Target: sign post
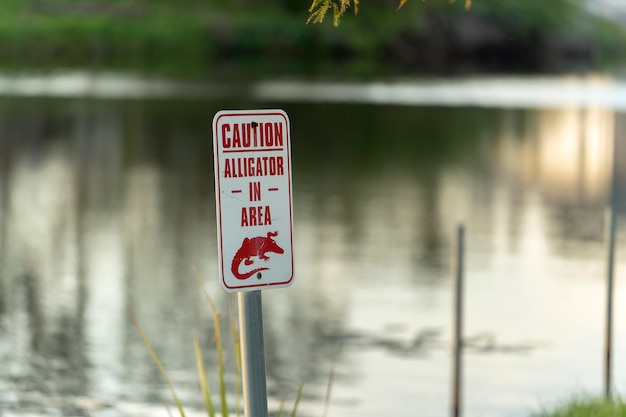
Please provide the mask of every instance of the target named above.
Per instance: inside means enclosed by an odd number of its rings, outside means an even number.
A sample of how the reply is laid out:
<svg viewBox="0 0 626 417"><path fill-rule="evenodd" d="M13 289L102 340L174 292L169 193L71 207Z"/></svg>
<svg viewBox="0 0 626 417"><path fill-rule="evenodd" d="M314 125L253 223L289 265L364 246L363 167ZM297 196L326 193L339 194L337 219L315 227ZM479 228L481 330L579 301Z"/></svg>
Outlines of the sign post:
<svg viewBox="0 0 626 417"><path fill-rule="evenodd" d="M246 417L268 417L264 346L261 290L242 292L238 293L242 371L242 380L244 407L244 413Z"/></svg>
<svg viewBox="0 0 626 417"><path fill-rule="evenodd" d="M290 138L289 121L287 114L281 110L237 110L233 111L219 111L213 118L213 133L219 274L224 290L228 292L238 292L240 335L242 347L242 376L244 403L245 417L267 417L267 404L261 289L288 287L293 282L293 223Z"/></svg>

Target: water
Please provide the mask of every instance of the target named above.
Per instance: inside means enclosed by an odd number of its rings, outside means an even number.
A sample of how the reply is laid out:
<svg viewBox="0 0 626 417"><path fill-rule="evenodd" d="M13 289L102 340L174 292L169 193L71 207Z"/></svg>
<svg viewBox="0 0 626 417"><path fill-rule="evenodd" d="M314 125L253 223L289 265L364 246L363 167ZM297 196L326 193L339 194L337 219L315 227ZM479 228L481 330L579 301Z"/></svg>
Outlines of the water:
<svg viewBox="0 0 626 417"><path fill-rule="evenodd" d="M505 95L507 80L485 80L499 85L508 103L470 93L458 81L448 84L452 103L434 91L431 105L416 91L417 103L370 100L367 105L349 97L334 103L298 99L291 84L266 83L243 88L239 99L211 88L183 99L174 98L175 84L148 100L123 88L106 98L86 98L80 94L18 94L0 101L0 416L73 416L91 414L98 417L165 416L169 393L126 313L131 310L154 345L190 415L203 415L192 343L194 333L201 338L214 392L216 388L212 317L191 269L194 265L222 314L224 338L229 348L228 299L217 278L211 130L212 115L221 108L284 108L292 119L296 276L292 288L263 292L270 411L276 411L282 397L290 405L302 380L306 383L302 415L321 415L332 357L336 362L329 416L448 416L451 378L452 282L450 277L452 234L459 220L467 225L466 359L464 404L467 416L526 416L543 403L551 404L577 392L601 393L605 291L604 213L611 175L614 135L626 131L620 83L584 81L572 96L540 94ZM618 231L615 339L615 384L620 391L626 388L626 305L624 229ZM618 186L623 188L622 148L619 141ZM538 80L516 80L509 91L536 84ZM565 80L556 80L547 91L556 91ZM227 363L232 370L233 354L227 348Z"/></svg>

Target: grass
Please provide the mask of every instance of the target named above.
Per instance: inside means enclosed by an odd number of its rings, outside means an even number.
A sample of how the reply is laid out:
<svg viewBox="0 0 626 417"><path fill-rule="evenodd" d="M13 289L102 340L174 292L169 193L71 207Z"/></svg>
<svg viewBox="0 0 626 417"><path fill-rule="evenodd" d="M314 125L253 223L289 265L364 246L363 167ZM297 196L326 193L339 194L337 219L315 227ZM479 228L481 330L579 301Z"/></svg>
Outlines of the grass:
<svg viewBox="0 0 626 417"><path fill-rule="evenodd" d="M230 409L227 399L227 389L225 379L224 355L222 343L222 333L220 323L220 316L210 296L202 284L201 280L195 268L193 272L202 289L212 314L214 325L214 333L217 356L217 366L220 413L220 417L230 417ZM131 312L129 310L128 315L170 391L172 399L181 417L186 417L184 408L169 377L165 368L145 333ZM203 398L207 417L214 417L218 415L211 390L208 383L206 370L198 337L194 334L193 342L200 388ZM236 361L235 368L236 379L235 386L235 412L238 417L242 414L241 405L241 353L238 330L234 315L234 308L231 297L229 297L229 320L232 338L233 337ZM298 407L302 397L304 384L301 382L289 417L297 417ZM332 382L334 373L331 369L325 403L324 417L327 412L331 391ZM281 401L278 417L283 417L284 411L284 401ZM165 403L166 410L171 413Z"/></svg>
<svg viewBox="0 0 626 417"><path fill-rule="evenodd" d="M534 417L626 417L626 403L624 399L620 398L616 398L611 401L607 399L588 396L578 396L564 403L551 408L545 408Z"/></svg>

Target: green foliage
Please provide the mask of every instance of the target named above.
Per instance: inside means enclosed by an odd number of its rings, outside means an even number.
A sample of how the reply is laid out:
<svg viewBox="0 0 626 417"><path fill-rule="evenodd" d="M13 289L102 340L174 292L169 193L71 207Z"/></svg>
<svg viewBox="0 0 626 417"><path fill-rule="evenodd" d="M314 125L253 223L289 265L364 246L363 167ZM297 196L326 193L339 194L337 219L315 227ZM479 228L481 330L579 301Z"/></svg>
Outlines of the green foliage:
<svg viewBox="0 0 626 417"><path fill-rule="evenodd" d="M505 18L512 24L527 30L548 27L562 27L568 25L574 17L578 16L583 6L581 0L481 0L476 3L474 12L481 15L485 15L497 18ZM309 10L310 15L307 23L322 23L328 12L332 10L334 26L338 26L341 17L350 7L350 0L313 0ZM449 7L451 3L455 4L456 0L429 0L436 8ZM472 7L472 0L464 0L464 10L469 11ZM399 0L398 10L404 6L408 0ZM354 5L354 13L358 13L359 1L355 0ZM425 4L428 0L422 0Z"/></svg>
<svg viewBox="0 0 626 417"><path fill-rule="evenodd" d="M313 2L309 9L310 16L307 21L307 24L311 22L314 23L322 23L329 10L332 10L333 14L333 25L338 26L342 15L347 11L350 6L349 0L339 0L339 2L328 0L313 0ZM358 0L354 0L354 11L357 15L359 2Z"/></svg>
<svg viewBox="0 0 626 417"><path fill-rule="evenodd" d="M336 1L330 0L314 0L308 10L310 14L307 23L322 23L328 12L332 10L333 14L333 24L335 27L339 26L340 20L341 18L350 7L350 0L340 0ZM354 10L355 16L359 11L359 0L354 0ZM469 10L472 4L472 0L465 0L465 9ZM406 4L407 0L399 0L398 9L402 8ZM446 3L453 3L457 0L450 0Z"/></svg>
<svg viewBox="0 0 626 417"><path fill-rule="evenodd" d="M583 5L581 0L552 0L548 1L542 0L480 0L475 2L473 12L504 23L510 28L523 31L553 29L560 29L572 24L573 20L582 14Z"/></svg>
<svg viewBox="0 0 626 417"><path fill-rule="evenodd" d="M626 417L626 403L623 399L617 398L612 401L601 398L596 398L584 396L573 399L566 403L557 406L552 409L543 410L535 417Z"/></svg>
<svg viewBox="0 0 626 417"><path fill-rule="evenodd" d="M249 78L252 63L255 77L276 76L291 74L369 77L393 70L432 71L427 61L445 56L448 48L455 59L455 26L467 18L471 18L501 34L501 38L523 50L534 49L536 36L555 35L595 49L592 58L614 62L622 59L626 36L623 27L586 16L579 0L369 0L312 0L308 14L300 0L270 0L261 3L250 0L109 0L3 0L0 15L0 62L3 70L29 68L45 70L51 68L122 69L175 77L218 77L230 79ZM304 21L321 24L328 15L336 27L341 22L341 30L335 30L332 25L303 25ZM341 18L352 12L359 13L358 18ZM404 9L393 13L394 6Z"/></svg>
<svg viewBox="0 0 626 417"><path fill-rule="evenodd" d="M102 63L113 64L128 62L137 65L152 61L157 57L166 56L171 60L189 61L199 56L207 58L210 53L199 40L205 37L205 30L202 20L190 15L179 20L165 15L157 15L131 22L124 22L114 17L100 14L78 17L70 16L31 15L18 18L4 14L0 16L0 58L4 64L16 61L37 67L46 62L52 62L66 66L78 65L87 66L98 66Z"/></svg>

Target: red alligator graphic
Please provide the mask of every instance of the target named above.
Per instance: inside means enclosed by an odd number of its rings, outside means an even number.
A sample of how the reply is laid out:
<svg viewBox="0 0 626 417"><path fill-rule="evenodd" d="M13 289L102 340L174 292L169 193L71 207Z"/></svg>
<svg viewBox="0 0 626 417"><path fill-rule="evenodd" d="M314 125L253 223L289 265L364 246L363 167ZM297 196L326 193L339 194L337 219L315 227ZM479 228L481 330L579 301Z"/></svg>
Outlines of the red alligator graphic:
<svg viewBox="0 0 626 417"><path fill-rule="evenodd" d="M244 238L242 245L237 251L233 259L231 267L231 271L236 278L242 280L246 279L263 270L268 270L269 268L263 267L257 268L245 273L239 273L239 267L243 260L245 265L250 265L254 263L250 258L257 255L261 260L268 261L270 258L265 254L268 252L283 254L284 250L279 246L273 238L278 235L278 232L268 232L266 237L261 236L252 238Z"/></svg>

